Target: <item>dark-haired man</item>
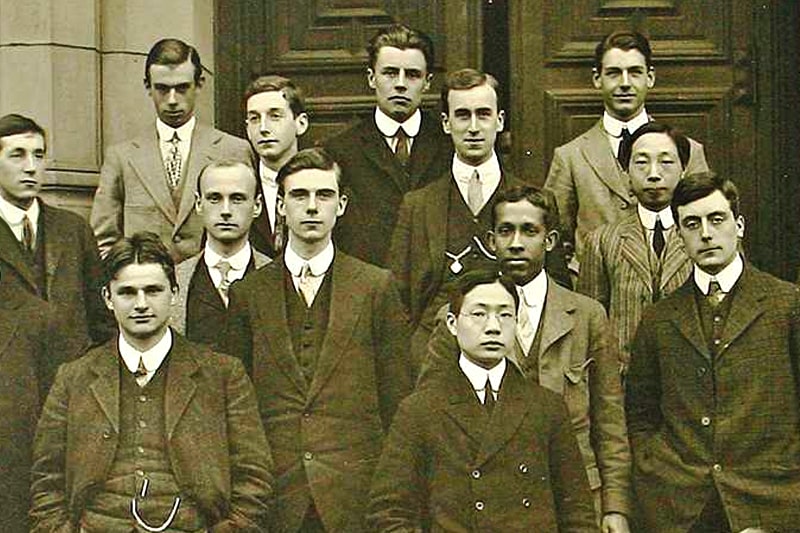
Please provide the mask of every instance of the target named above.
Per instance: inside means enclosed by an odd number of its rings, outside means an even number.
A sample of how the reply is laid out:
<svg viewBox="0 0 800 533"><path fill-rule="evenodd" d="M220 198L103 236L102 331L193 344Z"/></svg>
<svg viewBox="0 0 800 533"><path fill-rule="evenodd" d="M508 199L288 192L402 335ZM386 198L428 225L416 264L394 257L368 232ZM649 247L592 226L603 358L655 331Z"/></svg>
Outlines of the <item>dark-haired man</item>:
<svg viewBox="0 0 800 533"><path fill-rule="evenodd" d="M655 70L651 61L651 49L648 39L636 31L618 31L605 36L596 47L592 77L594 87L601 92L604 106L604 116L590 129L563 146L556 148L546 183L555 193L561 215L564 244L575 252L580 262L586 235L598 227L616 220L632 212L636 204L636 198L620 161L626 162L630 153L629 136L651 119L644 108L647 93L655 84ZM704 171L708 169L702 145L690 139L692 145L691 156L685 167L687 173ZM577 262L572 264L573 270L578 268Z"/></svg>
<svg viewBox="0 0 800 533"><path fill-rule="evenodd" d="M110 147L106 152L91 213L91 222L101 253L105 254L112 244L122 237L141 231L154 231L168 247L175 261L179 262L199 252L203 230L202 222L194 211L194 195L200 170L210 161L218 159L235 159L249 164L251 157L248 142L198 122L195 116L195 105L204 81L200 56L195 48L177 39L162 39L152 46L145 61L144 86L153 102L157 116L154 126L132 139Z"/></svg>
<svg viewBox="0 0 800 533"><path fill-rule="evenodd" d="M298 152L298 139L307 131L309 124L302 92L290 79L275 75L266 75L252 81L245 92L246 121L248 138L258 158L257 182L257 193L261 198L263 207L252 228L250 241L256 249L270 257L275 257L282 249L286 237L283 222L277 214L276 208L278 192L276 177L282 165Z"/></svg>
<svg viewBox="0 0 800 533"><path fill-rule="evenodd" d="M744 220L740 214L738 190L730 180L709 174L687 175L676 187L671 206L681 239L693 264L693 274L680 289L646 309L633 343L625 403L634 460L633 481L637 501L643 514L642 532L702 532L779 531L797 531L800 515L800 288L762 272L745 262L738 249L744 233Z"/></svg>
<svg viewBox="0 0 800 533"><path fill-rule="evenodd" d="M496 268L513 280L520 295L516 329L517 344L507 358L529 379L562 396L569 412L595 502L597 518L606 533L627 533L630 504L629 485L630 456L623 410L623 401L614 342L605 314L599 303L559 286L544 269L546 257L557 243L558 210L552 192L527 186L512 188L499 194L492 212L492 230L488 237L488 245L497 258ZM445 371L453 362L457 347L440 322L431 336L426 360L418 386L426 388L438 372Z"/></svg>
<svg viewBox="0 0 800 533"><path fill-rule="evenodd" d="M32 531L100 531L110 533L137 531L260 531L267 525L272 487L270 451L261 425L253 388L240 361L187 341L169 329L170 301L177 291L173 260L155 233L140 233L116 242L105 256L105 302L117 320L119 334L114 340L61 367L43 409L35 440L32 482Z"/></svg>
<svg viewBox="0 0 800 533"><path fill-rule="evenodd" d="M519 298L514 281L494 270L471 270L457 280L446 319L448 334L457 341L458 351L449 355L449 365L400 405L375 475L371 495L370 518L374 531L514 531L597 532L590 493L566 409L558 396L527 380L507 359L514 349Z"/></svg>
<svg viewBox="0 0 800 533"><path fill-rule="evenodd" d="M340 252L330 235L348 205L343 171L323 148L301 150L282 167L278 175L278 213L285 218L289 236L282 257L233 286L228 351L246 359L257 391L261 415L275 457L277 484L276 501L277 515L271 524L275 532L366 532L365 517L369 485L385 432L400 401L412 388L408 362L408 322L389 272Z"/></svg>
<svg viewBox="0 0 800 533"><path fill-rule="evenodd" d="M370 89L374 90L377 102L373 117L359 121L347 130L332 137L326 145L336 161L340 164L348 182L353 201L346 215L338 222L335 234L337 245L344 251L366 261L382 266L386 266L390 235L394 229L400 204L404 194L425 185L442 174L448 167L452 150L435 117L420 109L423 96L429 87L433 76L434 52L430 38L422 32L403 25L393 25L379 31L370 41L367 47L368 56L367 81Z"/></svg>

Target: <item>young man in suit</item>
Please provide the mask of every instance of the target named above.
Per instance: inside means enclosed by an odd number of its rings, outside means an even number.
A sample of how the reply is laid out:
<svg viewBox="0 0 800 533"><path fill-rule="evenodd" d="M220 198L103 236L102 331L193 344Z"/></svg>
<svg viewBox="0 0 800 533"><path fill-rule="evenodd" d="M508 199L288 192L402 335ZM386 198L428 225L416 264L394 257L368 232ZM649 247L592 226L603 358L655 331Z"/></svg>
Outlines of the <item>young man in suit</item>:
<svg viewBox="0 0 800 533"><path fill-rule="evenodd" d="M43 129L31 119L17 114L9 114L0 118L0 262L3 277L16 287L48 302L60 328L71 337L69 356L77 356L86 346L89 339L101 343L109 337L109 318L102 302L99 283L100 267L97 246L88 224L79 216L71 212L47 205L39 196L43 184L46 161L46 137Z"/></svg>
<svg viewBox="0 0 800 533"><path fill-rule="evenodd" d="M374 531L521 531L582 532L597 531L588 485L566 409L558 396L527 380L507 359L514 346L516 315L519 299L514 281L494 270L473 270L457 280L446 321L448 331L457 341L459 352L450 354L447 367L422 388L401 403L374 478L371 494L370 519Z"/></svg>
<svg viewBox="0 0 800 533"><path fill-rule="evenodd" d="M530 380L562 396L569 412L594 499L598 522L606 533L629 533L627 518L630 510L630 456L623 409L623 399L613 336L602 307L598 302L566 289L554 282L544 269L547 254L551 252L557 243L558 210L552 192L528 186L511 188L498 195L492 214L492 230L488 236L490 250L498 257L494 267L514 281L521 300L517 314L516 343L508 358ZM440 321L431 336L418 388L429 387L438 373L446 370L458 349Z"/></svg>
<svg viewBox="0 0 800 533"><path fill-rule="evenodd" d="M256 177L252 168L244 163L231 160L220 160L209 164L200 172L195 209L202 219L207 236L203 251L181 263L176 268L178 291L172 307L172 325L178 333L185 335L189 340L217 347L222 340L228 315L230 285L269 263L271 259L252 247L248 239L252 222L257 219L262 211L262 202L257 193Z"/></svg>
<svg viewBox="0 0 800 533"><path fill-rule="evenodd" d="M621 368L625 370L630 359L630 344L645 308L680 287L690 275L693 266L678 236L669 204L675 187L684 174L684 169L689 159L691 145L687 138L669 125L650 121L638 129L631 137L631 155L626 169L630 177L631 185L638 201L636 212L595 230L588 235L577 287L578 291L599 301L607 310L613 331L617 332Z"/></svg>
<svg viewBox="0 0 800 533"><path fill-rule="evenodd" d="M155 233L141 233L114 243L105 258L105 303L118 320L118 337L60 368L43 409L36 435L31 489L33 500L31 515L32 531L101 531L111 533L137 531L261 531L268 523L272 485L270 452L259 418L254 390L240 361L187 341L169 329L170 303L177 289L172 258Z"/></svg>
<svg viewBox="0 0 800 533"><path fill-rule="evenodd" d="M655 70L651 61L651 49L648 39L636 31L618 31L606 36L596 47L592 79L595 88L601 92L604 106L604 115L593 127L563 146L556 148L545 186L553 190L559 205L564 242L570 253L576 253L570 269L578 271L586 235L598 227L626 216L635 209L636 199L623 168L630 154L629 136L651 119L644 106L648 91L655 85ZM708 171L703 146L690 139L692 146L690 159L685 168L687 173Z"/></svg>
<svg viewBox="0 0 800 533"><path fill-rule="evenodd" d="M262 76L251 82L245 93L246 122L248 138L258 158L258 172L257 193L262 199L263 208L253 224L250 240L256 249L272 258L279 254L284 244L285 234L283 222L277 214L276 207L278 194L276 177L279 170L298 150L298 140L308 129L309 123L301 90L290 79L274 75Z"/></svg>
<svg viewBox="0 0 800 533"><path fill-rule="evenodd" d="M739 212L738 190L730 180L708 174L687 175L676 187L671 206L681 239L693 264L692 276L680 289L646 309L633 344L625 402L634 461L633 478L636 497L644 519L642 532L689 532L796 531L800 515L800 288L759 271L742 258L738 246L744 232L744 221Z"/></svg>
<svg viewBox="0 0 800 533"><path fill-rule="evenodd" d="M369 62L367 77L369 88L375 92L376 104L373 116L360 121L345 131L332 137L326 144L334 159L340 164L348 182L353 201L346 215L337 224L335 235L336 243L343 251L379 266L386 266L389 243L387 236L392 234L397 219L399 206L405 193L423 186L439 176L446 170L452 153L450 145L434 115L419 109L433 76L434 50L430 38L422 32L402 25L393 25L379 31L370 41L367 47Z"/></svg>
<svg viewBox="0 0 800 533"><path fill-rule="evenodd" d="M342 171L323 148L301 150L279 170L278 213L285 218L289 237L281 260L273 262L232 287L229 353L241 355L249 364L259 400L260 411L276 462L276 517L271 526L275 532L365 531L366 502L370 481L384 436L399 402L412 388L408 362L408 322L389 272L347 255L336 248L330 234L348 204Z"/></svg>
<svg viewBox="0 0 800 533"><path fill-rule="evenodd" d="M155 124L134 138L110 147L105 156L92 208L90 220L102 255L120 238L142 231L154 231L167 245L175 261L179 262L199 252L203 230L201 221L194 211L194 194L200 170L211 160L232 158L249 164L251 157L249 143L196 121L195 104L204 82L200 57L195 48L177 39L162 39L152 46L145 62L144 85L154 104L157 116Z"/></svg>

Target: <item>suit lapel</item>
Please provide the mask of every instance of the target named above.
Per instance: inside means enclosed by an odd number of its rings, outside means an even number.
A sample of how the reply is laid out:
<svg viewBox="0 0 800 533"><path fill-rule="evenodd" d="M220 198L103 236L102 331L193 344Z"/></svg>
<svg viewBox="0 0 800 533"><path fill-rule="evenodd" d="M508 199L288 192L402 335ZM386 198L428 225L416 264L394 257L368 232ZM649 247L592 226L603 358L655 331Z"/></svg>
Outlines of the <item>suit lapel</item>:
<svg viewBox="0 0 800 533"><path fill-rule="evenodd" d="M177 425L194 395L197 387L194 376L199 370L197 363L189 351L182 337L174 334L170 357L167 370L165 400L165 421L167 440L171 439Z"/></svg>
<svg viewBox="0 0 800 533"><path fill-rule="evenodd" d="M389 148L384 139L383 135L377 128L372 117L368 117L362 121L358 132L361 138L361 144L364 155L385 174L391 177L391 178L400 192L404 193L409 191L408 179L405 174L405 172ZM416 145L416 141L412 149L412 158Z"/></svg>
<svg viewBox="0 0 800 533"><path fill-rule="evenodd" d="M218 141L216 134L212 129L197 122L193 131L187 171L182 182L182 188L179 207L176 218L175 229L180 228L193 211L195 200L195 193L198 175L207 163L213 160L212 145Z"/></svg>
<svg viewBox="0 0 800 533"><path fill-rule="evenodd" d="M662 272L660 283L660 287L662 294L665 288L673 277L679 273L690 260L686 254L683 243L678 234L674 225L672 230L668 232L668 237L664 253Z"/></svg>
<svg viewBox="0 0 800 533"><path fill-rule="evenodd" d="M497 404L485 430L481 448L476 460L477 466L482 465L504 447L517 431L525 417L530 407L530 402L526 401L523 378L510 366L508 366L499 392Z"/></svg>
<svg viewBox="0 0 800 533"><path fill-rule="evenodd" d="M197 290L197 294L199 297L199 302L203 305L207 306L218 312L225 312L226 308L224 303L219 293L214 285L205 262L201 260L197 265L192 279L193 285Z"/></svg>
<svg viewBox="0 0 800 533"><path fill-rule="evenodd" d="M601 119L588 131L584 135L584 141L581 150L586 161L600 180L606 184L609 189L626 201L630 201L628 178L622 171L611 149L603 127Z"/></svg>
<svg viewBox="0 0 800 533"><path fill-rule="evenodd" d="M653 275L650 264L650 251L649 244L645 237L638 215L634 214L620 227L620 249L622 256L641 279L644 285L652 291L653 279ZM654 253L652 258L655 260Z"/></svg>
<svg viewBox="0 0 800 533"><path fill-rule="evenodd" d="M539 354L540 375L544 375L541 368L548 363L545 357L549 348L561 338L570 332L574 326L574 312L576 308L568 291L557 284L552 279L548 278L548 288L545 300L545 306L540 323L542 330Z"/></svg>
<svg viewBox="0 0 800 533"><path fill-rule="evenodd" d="M98 352L91 367L96 377L89 387L94 397L116 433L119 433L119 403L120 375L119 364L120 356L118 352L118 340L115 338L106 345L108 348Z"/></svg>
<svg viewBox="0 0 800 533"><path fill-rule="evenodd" d="M453 179L451 172L447 172L431 189L424 216L424 225L428 238L430 259L434 275L434 279L438 279L445 266L445 252L447 244L447 233L449 209L450 184Z"/></svg>
<svg viewBox="0 0 800 533"><path fill-rule="evenodd" d="M731 305L728 317L726 321L721 344L717 356L718 358L722 356L730 345L743 333L745 329L765 311L764 303L768 296L767 291L761 287L757 277L753 275L752 270L746 266L735 288L734 300Z"/></svg>
<svg viewBox="0 0 800 533"><path fill-rule="evenodd" d="M427 175L427 170L433 162L434 157L438 156L438 148L440 144L434 141L439 132L440 125L433 116L425 112L422 112L422 120L419 133L413 143L409 165L410 171L410 177L409 190L415 189L421 185L418 181L420 177Z"/></svg>
<svg viewBox="0 0 800 533"><path fill-rule="evenodd" d="M40 289L29 259L25 257L23 250L21 246L8 225L4 221L0 220L0 259L7 264L21 276L30 286L34 294L39 293Z"/></svg>
<svg viewBox="0 0 800 533"><path fill-rule="evenodd" d="M443 374L441 378L444 381L436 386L441 386L440 390L446 395L448 399L444 409L445 414L454 421L454 422L470 440L472 444L471 448L477 452L482 446L482 441L486 433L489 422L489 418L473 390L469 381L460 369L457 363L450 366Z"/></svg>
<svg viewBox="0 0 800 533"><path fill-rule="evenodd" d="M44 239L45 265L45 274L46 286L44 289L45 294L50 295L52 283L64 252L64 243L73 241L71 237L63 235L64 227L58 223L56 213L50 208L41 202L43 219L43 225L39 225L43 230Z"/></svg>
<svg viewBox="0 0 800 533"><path fill-rule="evenodd" d="M686 283L675 292L675 296L672 300L672 315L671 320L683 337L692 344L697 351L708 360L712 359L703 333L700 319L697 307L694 300L694 282L692 277L690 276Z"/></svg>
<svg viewBox="0 0 800 533"><path fill-rule="evenodd" d="M137 139L132 142L131 158L129 162L143 186L153 198L154 202L170 222L175 223L177 214L167 182L165 173L156 129L153 127L151 132Z"/></svg>

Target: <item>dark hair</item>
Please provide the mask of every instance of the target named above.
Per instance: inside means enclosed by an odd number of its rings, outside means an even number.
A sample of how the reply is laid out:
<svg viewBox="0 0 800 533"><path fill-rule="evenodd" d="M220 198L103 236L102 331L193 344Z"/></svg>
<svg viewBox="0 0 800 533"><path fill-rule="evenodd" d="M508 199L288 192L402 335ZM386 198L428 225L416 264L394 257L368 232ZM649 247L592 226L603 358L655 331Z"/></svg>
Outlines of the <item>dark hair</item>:
<svg viewBox="0 0 800 533"><path fill-rule="evenodd" d="M687 167L691 152L691 147L688 138L682 134L679 130L667 124L653 121L645 124L640 127L631 135L630 146L632 147L638 139L647 134L654 133L659 133L664 134L671 138L676 147L681 164L684 170ZM623 166L626 171L629 171L630 159L624 162ZM634 153L631 149L631 159Z"/></svg>
<svg viewBox="0 0 800 533"><path fill-rule="evenodd" d="M679 226L678 208L700 199L707 197L716 191L720 191L728 201L734 217L739 217L739 195L738 188L730 179L724 178L712 172L702 172L688 175L678 182L674 192L670 206L674 219Z"/></svg>
<svg viewBox="0 0 800 533"><path fill-rule="evenodd" d="M490 74L486 73L470 68L466 68L447 73L440 93L441 107L443 113L448 115L449 111L448 95L451 90L466 90L483 85L488 85L493 88L496 94L497 105L499 110L501 100L500 89L500 85L496 78Z"/></svg>
<svg viewBox="0 0 800 533"><path fill-rule="evenodd" d="M341 168L328 151L321 147L314 147L301 150L297 153L282 166L277 175L276 179L278 186L278 194L283 197L284 191L283 183L287 177L302 170L316 169L335 172L340 194L344 194L344 186Z"/></svg>
<svg viewBox="0 0 800 533"><path fill-rule="evenodd" d="M33 120L20 114L8 114L0 118L0 147L2 144L2 137L28 133L32 133L41 135L45 141L46 147L46 135L44 129Z"/></svg>
<svg viewBox="0 0 800 533"><path fill-rule="evenodd" d="M451 288L449 303L449 308L450 312L457 315L461 310L465 296L477 286L496 283L500 283L508 292L512 297L514 301L514 309L516 310L519 305L519 297L516 286L512 279L507 276L503 276L498 270L481 268L468 271L456 278Z"/></svg>
<svg viewBox="0 0 800 533"><path fill-rule="evenodd" d="M615 48L625 51L635 49L642 53L644 57L647 69L652 68L651 58L652 54L651 48L648 39L639 32L626 30L616 31L605 36L598 44L595 49L594 68L599 74L602 69L602 60L606 52Z"/></svg>
<svg viewBox="0 0 800 533"><path fill-rule="evenodd" d="M266 92L281 91L289 105L294 117L306 112L305 105L304 96L300 88L296 86L292 80L278 75L265 75L257 78L250 83L245 91L244 100L245 109L249 98L257 94Z"/></svg>
<svg viewBox="0 0 800 533"><path fill-rule="evenodd" d="M429 36L423 32L401 24L395 24L382 29L371 38L367 46L367 51L369 58L369 66L374 69L380 48L385 47L393 47L401 50L412 49L418 49L423 53L426 63L426 68L427 72L431 72L434 65L434 51L433 44Z"/></svg>
<svg viewBox="0 0 800 533"><path fill-rule="evenodd" d="M123 237L110 248L102 263L103 271L103 286L107 287L112 280L116 277L117 273L125 267L132 264L160 264L169 281L172 290L177 290L177 284L174 261L169 252L157 234L145 231L136 233L128 237Z"/></svg>
<svg viewBox="0 0 800 533"><path fill-rule="evenodd" d="M541 189L534 186L525 185L521 186L515 186L505 190L498 191L492 211L491 222L492 229L496 227L498 209L501 204L510 203L516 203L522 201L527 201L534 206L538 207L544 211L544 224L547 230L557 229L559 222L559 213L555 197L549 189Z"/></svg>
<svg viewBox="0 0 800 533"><path fill-rule="evenodd" d="M182 41L174 38L168 38L161 40L154 44L148 53L145 65L145 75L144 82L146 88L150 88L151 80L149 69L151 65L179 65L184 63L190 59L195 68L194 77L194 82L199 85L203 80L202 66L199 54L193 46L189 45Z"/></svg>
<svg viewBox="0 0 800 533"><path fill-rule="evenodd" d="M244 167L252 178L257 190L257 181L258 179L252 166L247 162L242 161L238 159L229 158L225 158L212 161L202 168L202 169L198 175L197 181L196 192L198 196L202 196L202 189L201 185L203 176L208 172L206 171L221 168L231 168L240 166Z"/></svg>

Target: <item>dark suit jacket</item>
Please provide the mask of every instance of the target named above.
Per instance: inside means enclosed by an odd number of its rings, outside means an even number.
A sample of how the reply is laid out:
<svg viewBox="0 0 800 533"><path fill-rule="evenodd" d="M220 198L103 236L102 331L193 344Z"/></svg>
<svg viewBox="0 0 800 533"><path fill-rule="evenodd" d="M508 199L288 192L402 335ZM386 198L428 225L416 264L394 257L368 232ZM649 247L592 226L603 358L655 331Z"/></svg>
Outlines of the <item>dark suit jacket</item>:
<svg viewBox="0 0 800 533"><path fill-rule="evenodd" d="M198 173L210 162L221 159L231 159L251 164L251 150L248 142L197 122L193 132L190 151L181 187L180 205L176 207L168 186L155 125L137 137L110 147L105 156L91 212L91 224L103 255L121 236L129 236L140 231L153 231L159 235L177 263L199 252L203 233L202 221L194 209Z"/></svg>
<svg viewBox="0 0 800 533"><path fill-rule="evenodd" d="M524 379L513 365L508 365L493 414L489 417L457 364L457 355L451 355L446 369L433 378L429 386L416 392L403 401L396 416L373 481L369 518L374 531L459 531L595 532L597 528L589 488L565 408L559 397Z"/></svg>
<svg viewBox="0 0 800 533"><path fill-rule="evenodd" d="M38 222L37 247L44 245L45 259L44 287L35 272L32 258L28 257L6 223L0 221L0 268L5 279L12 280L16 286L40 298L48 301L61 329L70 340L70 349L74 352L70 357L76 356L84 350L90 337L96 343L106 341L111 335L110 316L102 300L100 292L100 265L97 247L89 225L77 214L47 205L40 200L40 214Z"/></svg>
<svg viewBox="0 0 800 533"><path fill-rule="evenodd" d="M191 343L174 333L166 379L165 415L168 455L181 492L192 498L213 532L258 531L267 524L270 498L273 490L270 452L258 415L253 388L240 362L234 358L215 354L203 346ZM120 357L115 339L92 350L78 360L62 366L44 406L36 436L32 477L33 505L31 515L35 531L73 531L94 488L102 484L115 456L119 437Z"/></svg>
<svg viewBox="0 0 800 533"><path fill-rule="evenodd" d="M591 489L601 490L603 514L615 512L625 514L630 513L630 470L631 460L623 408L623 396L619 377L615 342L602 307L595 301L561 287L548 277L548 289L541 321L539 349L536 359L526 356L518 344L509 359L534 382L562 396L569 412ZM428 387L435 376L447 370L458 353L458 346L443 322L438 322L430 338L427 355L417 388ZM537 363L537 367L532 367L531 358Z"/></svg>
<svg viewBox="0 0 800 533"><path fill-rule="evenodd" d="M263 207L260 214L253 222L250 231L250 241L253 247L260 252L270 258L275 258L280 252L286 241L285 223L280 216L276 214L276 227L274 232L270 225L268 211L269 208L264 197L263 188L260 175L260 165L257 157L253 163L257 177L257 182L256 193L261 196ZM281 248L276 250L276 234L281 233Z"/></svg>
<svg viewBox="0 0 800 533"><path fill-rule="evenodd" d="M659 276L657 267L658 263L636 210L631 215L610 224L601 227L589 234L586 240L577 287L578 291L599 301L607 310L612 330L617 333L620 362L625 369L630 361L630 346L644 310L651 303L674 291L683 284L692 272L692 263L686 253L682 242L675 228L668 233ZM658 287L654 293L655 283Z"/></svg>
<svg viewBox="0 0 800 533"><path fill-rule="evenodd" d="M364 518L369 484L385 432L400 401L412 389L407 361L408 326L404 311L388 272L336 251L334 261L325 283L331 283L331 305L327 329L311 384L306 383L292 345L286 310L285 276L289 275L282 261L276 261L234 285L231 298L231 338L233 345L245 341L245 347L229 348L229 353L252 355L252 376L257 392L262 419L275 458L277 483L277 517L273 523L274 531L296 533L312 500L328 531L365 531Z"/></svg>
<svg viewBox="0 0 800 533"><path fill-rule="evenodd" d="M717 356L713 359L698 316L693 278L671 295L646 310L634 342L627 382L626 410L634 459L633 479L636 496L646 520L646 532L685 532L700 512L712 490L718 490L733 531L761 525L768 531L796 531L800 516L800 288L747 266L729 297L733 298Z"/></svg>
<svg viewBox="0 0 800 533"><path fill-rule="evenodd" d="M363 260L381 266L386 266L390 239L398 217L398 209L405 193L423 186L440 176L450 168L452 157L452 144L448 136L444 135L440 123L435 116L423 111L420 131L413 143L409 163L405 169L399 163L385 141L372 116L361 120L345 131L328 140L326 147L341 166L350 198L346 214L337 221L333 239L342 250Z"/></svg>

